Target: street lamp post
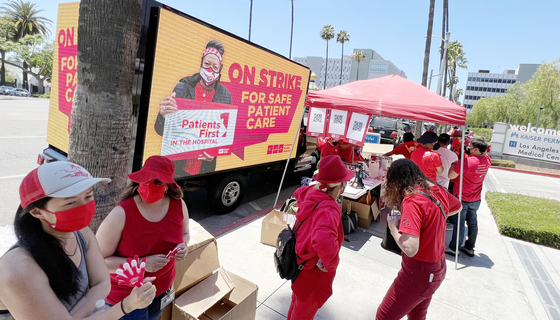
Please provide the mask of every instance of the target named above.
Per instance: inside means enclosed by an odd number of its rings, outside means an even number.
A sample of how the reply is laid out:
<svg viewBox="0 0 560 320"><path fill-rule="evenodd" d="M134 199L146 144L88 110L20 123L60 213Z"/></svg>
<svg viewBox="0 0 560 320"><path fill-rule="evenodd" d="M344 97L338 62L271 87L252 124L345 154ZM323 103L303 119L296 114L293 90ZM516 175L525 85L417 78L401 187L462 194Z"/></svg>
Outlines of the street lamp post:
<svg viewBox="0 0 560 320"><path fill-rule="evenodd" d="M541 104L539 111L536 124L537 129L539 127L540 117L541 117L541 113L544 107Z"/></svg>
<svg viewBox="0 0 560 320"><path fill-rule="evenodd" d="M440 68L439 73L438 75L434 75L438 77L438 81L436 94L441 95L442 89L443 75L447 68L447 53L449 44L450 32L446 32L445 37L445 39L442 38L436 35L432 35L432 36L441 40L444 41L444 47L443 58L440 64Z"/></svg>

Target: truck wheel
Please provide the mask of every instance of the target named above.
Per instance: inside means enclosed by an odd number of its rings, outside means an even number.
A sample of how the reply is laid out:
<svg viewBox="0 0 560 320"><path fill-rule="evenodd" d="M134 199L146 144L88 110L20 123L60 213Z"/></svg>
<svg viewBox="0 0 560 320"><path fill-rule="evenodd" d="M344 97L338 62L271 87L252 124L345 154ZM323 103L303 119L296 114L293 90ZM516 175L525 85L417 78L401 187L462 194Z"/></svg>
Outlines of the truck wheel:
<svg viewBox="0 0 560 320"><path fill-rule="evenodd" d="M234 173L227 176L223 179L216 181L217 185L209 190L208 191L208 199L209 203L217 213L222 214L228 213L232 211L240 204L245 192L246 186L246 182L244 176L238 173Z"/></svg>

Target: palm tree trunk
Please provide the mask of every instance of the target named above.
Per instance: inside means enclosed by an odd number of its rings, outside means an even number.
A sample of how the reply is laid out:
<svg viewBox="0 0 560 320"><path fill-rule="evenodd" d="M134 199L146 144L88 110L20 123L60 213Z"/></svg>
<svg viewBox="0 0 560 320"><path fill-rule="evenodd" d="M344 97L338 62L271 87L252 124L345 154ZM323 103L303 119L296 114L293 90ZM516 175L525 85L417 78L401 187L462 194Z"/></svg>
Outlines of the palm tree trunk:
<svg viewBox="0 0 560 320"><path fill-rule="evenodd" d="M323 89L326 89L327 74L328 66L328 41L327 39L326 52L326 58L325 71L324 80Z"/></svg>
<svg viewBox="0 0 560 320"><path fill-rule="evenodd" d="M360 62L358 59L357 72L357 79L356 79L358 82L359 78L359 66Z"/></svg>
<svg viewBox="0 0 560 320"><path fill-rule="evenodd" d="M422 77L422 85L426 87L427 86L427 82L429 63L429 58L431 42L432 35L433 21L434 10L435 4L435 0L430 0L429 19L427 32L426 37L425 53L424 60L423 72ZM415 135L416 139L420 137L422 133L422 125L423 127L422 121L418 121L416 126Z"/></svg>
<svg viewBox="0 0 560 320"><path fill-rule="evenodd" d="M251 33L252 17L253 1L254 0L251 0L250 3L250 11L249 26L249 30L248 41L251 41Z"/></svg>
<svg viewBox="0 0 560 320"><path fill-rule="evenodd" d="M290 44L289 59L291 59L292 49L293 34L294 16L294 0L291 0L292 13L291 26L291 33Z"/></svg>
<svg viewBox="0 0 560 320"><path fill-rule="evenodd" d="M28 69L28 65L26 61L24 59L23 64L23 69L22 84L22 88L27 89L29 89L28 76L27 72L26 72Z"/></svg>
<svg viewBox="0 0 560 320"><path fill-rule="evenodd" d="M95 217L90 225L95 232L104 218L118 202L120 192L125 188L127 181L126 177L130 155L133 80L141 27L142 7L142 0L82 0L79 11L78 42L78 80L71 117L71 125L69 143L69 160L83 166L95 176L112 178L112 183L95 187L97 208Z"/></svg>
<svg viewBox="0 0 560 320"><path fill-rule="evenodd" d="M448 27L449 26L448 21L448 0L444 0L443 3L443 13L442 34L442 38L445 39L445 33L449 30ZM447 71L447 57L443 57L443 48L445 41L442 40L442 45L441 60L443 64L444 62L444 70L443 75L441 75L443 78L443 91L442 96L444 96L445 98L446 93Z"/></svg>
<svg viewBox="0 0 560 320"><path fill-rule="evenodd" d="M5 69L4 58L5 60L5 53L7 53L3 50L0 50L1 59L2 59L1 63L0 72L0 85L4 85L6 84Z"/></svg>
<svg viewBox="0 0 560 320"><path fill-rule="evenodd" d="M454 82L456 70L456 64L453 64L451 77L450 82L450 87L449 100L452 101L453 101L453 94Z"/></svg>
<svg viewBox="0 0 560 320"><path fill-rule="evenodd" d="M340 67L340 74L339 85L343 84L342 83L342 76L343 60L343 51L344 53L343 46L344 48L344 43L342 43L342 51Z"/></svg>

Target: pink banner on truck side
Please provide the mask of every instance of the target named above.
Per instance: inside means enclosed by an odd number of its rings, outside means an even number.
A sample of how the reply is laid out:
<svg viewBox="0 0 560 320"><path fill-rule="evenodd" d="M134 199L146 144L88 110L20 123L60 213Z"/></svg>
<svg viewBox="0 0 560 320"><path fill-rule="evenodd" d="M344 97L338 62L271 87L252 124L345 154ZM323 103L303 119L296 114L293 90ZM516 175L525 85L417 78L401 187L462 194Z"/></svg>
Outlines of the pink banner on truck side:
<svg viewBox="0 0 560 320"><path fill-rule="evenodd" d="M77 58L78 50L78 44L75 39L76 28L72 27L73 28L61 29L57 37L58 45L58 99L59 111L70 117L72 108L73 99L77 82L77 66L78 62Z"/></svg>

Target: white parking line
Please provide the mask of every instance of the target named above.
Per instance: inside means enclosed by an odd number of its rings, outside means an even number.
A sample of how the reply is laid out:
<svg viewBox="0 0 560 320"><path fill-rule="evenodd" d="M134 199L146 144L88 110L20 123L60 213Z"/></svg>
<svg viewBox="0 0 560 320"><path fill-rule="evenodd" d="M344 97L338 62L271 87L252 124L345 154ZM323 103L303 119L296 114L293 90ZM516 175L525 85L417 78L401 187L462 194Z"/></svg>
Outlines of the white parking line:
<svg viewBox="0 0 560 320"><path fill-rule="evenodd" d="M501 192L504 193L506 192L500 184L498 180L496 178L492 170L489 170L489 172L496 188Z"/></svg>
<svg viewBox="0 0 560 320"><path fill-rule="evenodd" d="M32 138L45 138L46 136L47 135L43 135L41 136L8 136L0 137L0 139L10 139L21 138L25 139Z"/></svg>
<svg viewBox="0 0 560 320"><path fill-rule="evenodd" d="M249 202L248 204L251 206L256 210L259 211L263 209L261 208L253 201Z"/></svg>
<svg viewBox="0 0 560 320"><path fill-rule="evenodd" d="M26 174L22 174L20 175L16 175L10 176L0 177L0 179L7 179L14 178L18 178L26 176Z"/></svg>
<svg viewBox="0 0 560 320"><path fill-rule="evenodd" d="M560 182L556 181L558 179L554 179L550 177L547 178L549 179L553 182L560 185Z"/></svg>

